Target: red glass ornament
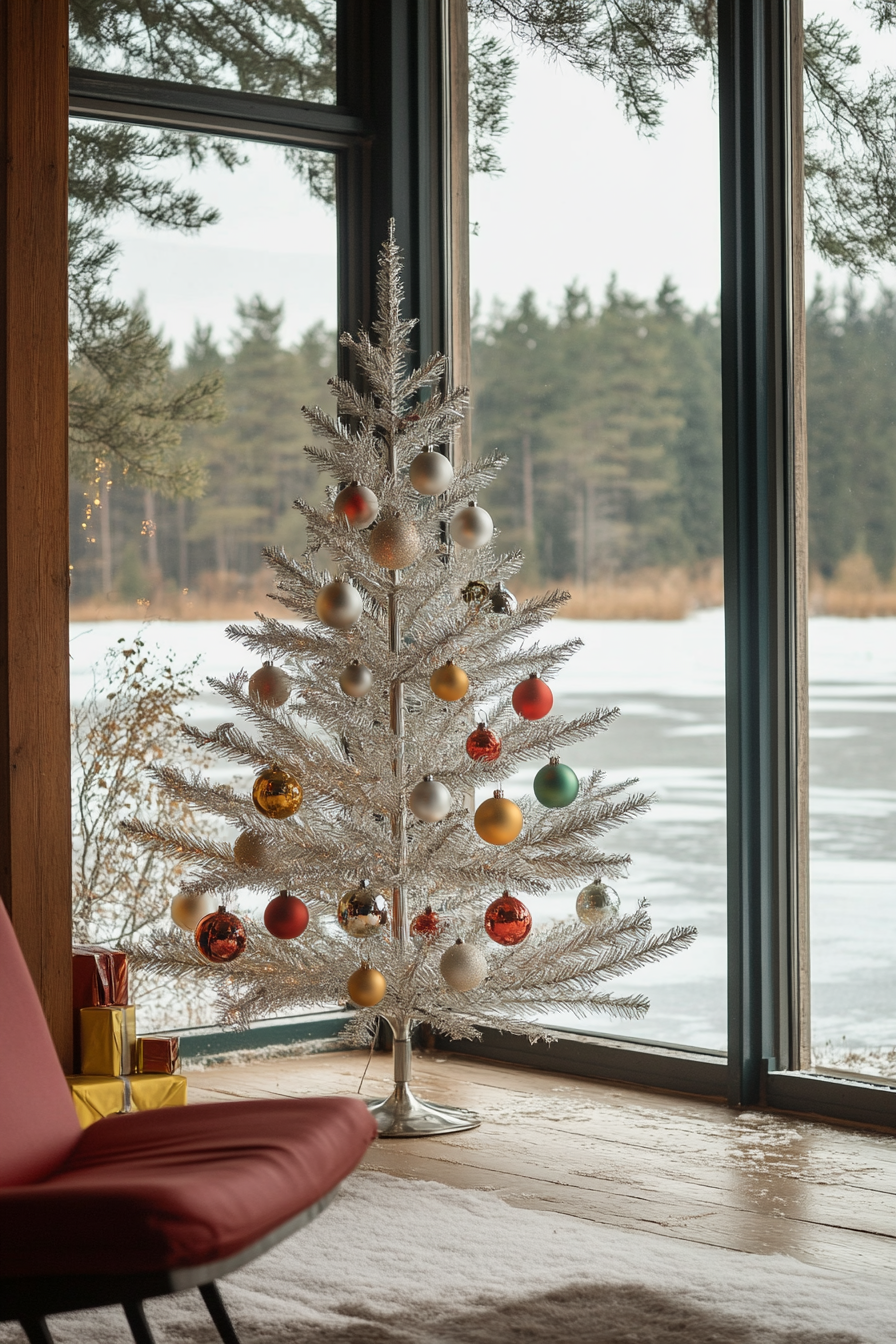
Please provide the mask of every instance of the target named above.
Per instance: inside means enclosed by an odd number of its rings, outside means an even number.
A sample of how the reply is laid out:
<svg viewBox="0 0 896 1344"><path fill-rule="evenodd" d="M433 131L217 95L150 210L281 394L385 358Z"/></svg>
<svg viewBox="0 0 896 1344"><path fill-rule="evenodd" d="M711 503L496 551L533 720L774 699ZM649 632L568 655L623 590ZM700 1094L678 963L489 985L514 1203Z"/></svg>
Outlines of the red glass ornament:
<svg viewBox="0 0 896 1344"><path fill-rule="evenodd" d="M194 934L195 944L202 955L212 963L225 963L234 960L244 952L247 940L244 926L238 917L221 906L217 911L205 916L197 925Z"/></svg>
<svg viewBox="0 0 896 1344"><path fill-rule="evenodd" d="M480 723L469 736L466 743L466 751L472 760L479 761L494 762L501 756L501 742L497 734L486 727L485 723Z"/></svg>
<svg viewBox="0 0 896 1344"><path fill-rule="evenodd" d="M377 516L379 509L379 501L374 493L357 482L352 482L340 491L334 503L334 511L347 522L350 527L356 530L369 526Z"/></svg>
<svg viewBox="0 0 896 1344"><path fill-rule="evenodd" d="M549 713L553 705L553 694L548 684L534 673L516 686L512 696L512 704L515 711L521 718L531 721L540 720Z"/></svg>
<svg viewBox="0 0 896 1344"><path fill-rule="evenodd" d="M434 937L440 932L441 926L440 916L432 910L431 906L427 906L425 910L416 915L410 925L410 932L412 936Z"/></svg>
<svg viewBox="0 0 896 1344"><path fill-rule="evenodd" d="M274 897L265 908L263 919L268 932L278 939L287 940L300 936L307 927L309 920L309 911L307 905L300 898L291 895L286 891L281 891L278 896Z"/></svg>
<svg viewBox="0 0 896 1344"><path fill-rule="evenodd" d="M492 902L485 913L484 922L486 932L491 939L502 946L514 946L525 940L531 930L532 916L523 903L505 891L501 897Z"/></svg>

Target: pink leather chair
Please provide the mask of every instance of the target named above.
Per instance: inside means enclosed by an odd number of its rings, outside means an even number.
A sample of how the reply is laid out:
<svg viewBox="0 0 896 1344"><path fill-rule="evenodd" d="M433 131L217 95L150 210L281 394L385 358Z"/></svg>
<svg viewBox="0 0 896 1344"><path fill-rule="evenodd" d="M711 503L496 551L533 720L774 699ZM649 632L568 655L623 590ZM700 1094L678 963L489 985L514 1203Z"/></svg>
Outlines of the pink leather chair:
<svg viewBox="0 0 896 1344"><path fill-rule="evenodd" d="M198 1286L223 1341L239 1344L215 1282L290 1235L324 1210L376 1135L376 1125L361 1100L334 1098L250 1101L145 1112L103 1119L82 1132L31 980L4 907L0 908L0 1320L19 1319L31 1344L53 1344L45 1318L53 1313L121 1303L137 1344L154 1344L143 1309L144 1300Z"/></svg>

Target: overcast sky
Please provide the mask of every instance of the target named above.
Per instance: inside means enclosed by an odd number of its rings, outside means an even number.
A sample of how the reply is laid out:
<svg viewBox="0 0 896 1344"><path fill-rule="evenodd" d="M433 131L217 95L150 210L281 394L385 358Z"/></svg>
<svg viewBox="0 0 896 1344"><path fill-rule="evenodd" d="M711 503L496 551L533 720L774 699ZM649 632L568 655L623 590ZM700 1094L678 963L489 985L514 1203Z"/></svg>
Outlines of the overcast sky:
<svg viewBox="0 0 896 1344"><path fill-rule="evenodd" d="M486 313L495 299L511 305L529 287L547 309L560 304L567 283L585 284L597 298L615 271L620 286L650 297L669 274L691 307L714 306L719 290L719 161L717 112L708 66L686 85L671 91L662 129L653 140L639 136L615 107L613 94L588 78L523 51L506 134L499 144L505 172L493 179L475 177L471 184L471 284ZM270 303L285 301L284 335L291 341L316 320L336 324L336 237L333 211L309 199L274 147L248 145L251 163L231 174L214 167L184 177L221 211L221 221L193 239L146 230L125 218L114 231L123 246L114 288L126 298L144 291L153 320L161 324L180 352L197 319L209 323L224 344L235 322L235 301L258 292ZM877 61L893 58L896 42L877 38L870 47ZM855 19L849 0L828 0L826 11ZM830 277L812 258L809 278L818 270Z"/></svg>

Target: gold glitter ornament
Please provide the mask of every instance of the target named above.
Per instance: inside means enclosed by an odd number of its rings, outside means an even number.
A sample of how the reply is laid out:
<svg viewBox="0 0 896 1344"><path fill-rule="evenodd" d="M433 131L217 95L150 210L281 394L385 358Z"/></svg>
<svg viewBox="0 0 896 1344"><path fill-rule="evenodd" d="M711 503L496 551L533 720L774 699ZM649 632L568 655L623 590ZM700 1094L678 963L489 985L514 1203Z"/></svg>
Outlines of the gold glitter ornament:
<svg viewBox="0 0 896 1344"><path fill-rule="evenodd" d="M413 522L394 513L381 519L371 531L369 541L369 553L372 560L381 567L388 570L401 570L414 563L420 555L422 547L418 530Z"/></svg>
<svg viewBox="0 0 896 1344"><path fill-rule="evenodd" d="M238 866L250 868L259 868L264 865L265 857L265 843L262 837L251 831L247 831L240 834L235 841L233 847L234 860Z"/></svg>

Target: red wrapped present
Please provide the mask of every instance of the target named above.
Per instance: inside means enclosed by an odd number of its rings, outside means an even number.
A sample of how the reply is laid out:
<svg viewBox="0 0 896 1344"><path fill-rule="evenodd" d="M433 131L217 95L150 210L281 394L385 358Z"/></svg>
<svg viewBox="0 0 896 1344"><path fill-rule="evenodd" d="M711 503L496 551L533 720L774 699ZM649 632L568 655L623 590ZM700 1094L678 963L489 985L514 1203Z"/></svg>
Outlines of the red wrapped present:
<svg viewBox="0 0 896 1344"><path fill-rule="evenodd" d="M111 948L91 945L74 945L73 950L73 1022L74 1068L80 1070L80 1009L86 1007L101 1007L124 1006L128 1004L128 967L126 954Z"/></svg>
<svg viewBox="0 0 896 1344"><path fill-rule="evenodd" d="M137 1074L176 1074L179 1069L179 1037L160 1037L147 1036L137 1038L137 1053L136 1058Z"/></svg>

